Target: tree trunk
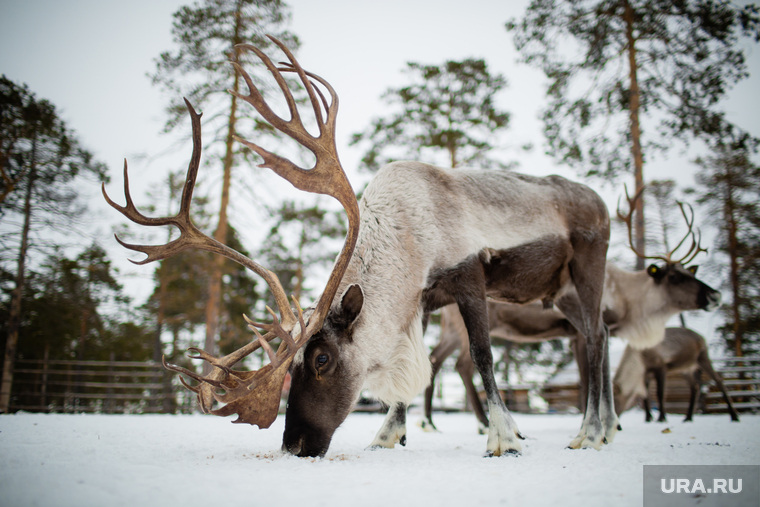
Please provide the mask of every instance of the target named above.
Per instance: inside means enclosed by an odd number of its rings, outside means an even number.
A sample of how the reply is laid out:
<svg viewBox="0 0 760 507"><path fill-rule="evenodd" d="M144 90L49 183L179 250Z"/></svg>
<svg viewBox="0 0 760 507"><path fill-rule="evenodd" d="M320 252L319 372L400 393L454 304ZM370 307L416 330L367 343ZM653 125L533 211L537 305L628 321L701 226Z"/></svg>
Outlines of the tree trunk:
<svg viewBox="0 0 760 507"><path fill-rule="evenodd" d="M160 362L163 354L163 346L161 338L163 331L165 316L165 302L167 295L167 290L166 288L168 284L163 271L164 266L162 261L159 267L158 278L159 285L157 303L156 327L153 346L153 360L156 362Z"/></svg>
<svg viewBox="0 0 760 507"><path fill-rule="evenodd" d="M736 212L733 191L733 184L734 180L730 169L727 165L725 177L726 192L724 210L726 222L728 226L728 250L730 261L730 280L733 298L732 305L732 313L733 321L732 325L734 336L734 352L736 357L743 356L742 348L743 336L743 329L740 310L741 296L739 274L737 228Z"/></svg>
<svg viewBox="0 0 760 507"><path fill-rule="evenodd" d="M221 307L222 274L225 259L220 256L214 256L212 263L208 286L208 299L206 305L206 329L204 347L206 351L212 354L216 354ZM237 99L233 94L231 100L230 112L228 120L228 129L223 167L223 180L218 224L214 232L214 239L227 245L228 225L228 218L227 211L229 200L232 167L234 162L233 137L235 131ZM236 23L232 51L235 51L234 45L239 43L240 23L239 14L236 18ZM233 91L239 91L239 80L238 73L234 72ZM211 369L209 362L204 362L203 371L207 374ZM238 4L238 15L242 6Z"/></svg>
<svg viewBox="0 0 760 507"><path fill-rule="evenodd" d="M25 281L25 263L28 245L31 217L31 204L36 176L35 164L36 152L36 137L33 141L32 154L32 166L29 175L24 207L24 221L17 265L17 270L14 289L12 293L7 329L8 329L0 388L0 413L8 413L10 405L14 367L18 342L22 307L21 306Z"/></svg>
<svg viewBox="0 0 760 507"><path fill-rule="evenodd" d="M4 152L0 152L0 174L2 178L3 184L3 188L0 192L0 204L2 204L10 193L15 190L15 187L18 182L20 178L12 179L6 170L6 166L8 157ZM10 150L7 151L10 153Z"/></svg>
<svg viewBox="0 0 760 507"><path fill-rule="evenodd" d="M625 1L624 19L626 26L626 34L628 45L630 92L630 129L632 144L631 150L634 167L635 192L639 191L644 185L643 171L643 158L641 146L641 135L639 119L640 101L640 92L638 83L635 41L633 31L634 11L629 2ZM635 249L643 254L646 248L645 239L644 203L642 198L637 201L634 223L635 241ZM645 269L645 259L637 256L635 269L640 270Z"/></svg>

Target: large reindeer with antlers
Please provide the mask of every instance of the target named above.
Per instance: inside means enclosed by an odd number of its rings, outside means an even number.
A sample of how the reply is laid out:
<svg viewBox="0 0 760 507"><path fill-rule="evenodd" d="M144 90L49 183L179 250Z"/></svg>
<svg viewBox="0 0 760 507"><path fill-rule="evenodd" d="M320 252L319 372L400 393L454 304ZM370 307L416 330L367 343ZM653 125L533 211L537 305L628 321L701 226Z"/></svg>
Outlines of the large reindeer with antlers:
<svg viewBox="0 0 760 507"><path fill-rule="evenodd" d="M694 232L694 213L691 206L677 203L687 226L686 233L677 245L665 255L646 256L632 246L632 216L642 193L642 188L632 198L626 190L629 212L625 215L618 206L618 218L627 225L629 244L636 255L642 258L663 261L661 265L652 264L646 270L636 271L625 270L610 263L606 263L604 291L602 301L603 318L611 334L625 339L635 352L655 346L665 338L667 320L683 311L696 310L714 311L720 304L722 294L696 278L697 265L689 265L703 249L700 245L698 232ZM536 304L520 305L489 302L489 328L492 340L520 343L535 343L556 338L573 337L572 343L581 379L581 406L585 401L588 382L588 367L584 337L562 313L555 309L547 310ZM462 379L477 418L483 425L487 424L487 418L472 380L473 366L468 350L468 336L457 308L452 305L443 308L440 339L430 355L434 379L446 358L461 349L456 368ZM425 429L435 429L432 417L432 401L434 385L432 380L425 393L425 417L422 423ZM690 237L691 245L685 253L676 259L676 253Z"/></svg>
<svg viewBox="0 0 760 507"><path fill-rule="evenodd" d="M317 305L303 312L295 299L292 308L275 274L201 233L190 221L189 209L200 157L200 118L188 103L193 127L193 151L179 213L173 218L150 218L139 213L130 198L125 164L125 207L106 200L134 223L149 226L172 225L180 229L181 237L163 246L121 244L148 256L141 263L163 259L185 249L197 248L215 252L242 264L264 278L275 296L280 316L270 309L272 324L249 322L257 338L224 358L196 349L190 350L214 367L206 377L173 365L166 366L198 381L197 385L184 384L197 393L202 410L218 415L238 414L237 421L268 427L275 419L284 376L289 369L292 379L286 410L283 449L299 456L324 456L335 430L349 414L364 385L391 408L371 446L391 447L406 440L405 420L408 403L430 382L430 365L423 342L422 318L425 313L449 303L457 303L470 335L470 350L486 390L490 412L487 455L520 453L519 431L499 395L494 377L487 322L486 295L517 302L541 300L548 306L554 301L588 340L590 390L586 414L571 447L600 447L604 440L611 441L619 425L613 407L606 346L607 334L600 312L605 260L609 237L609 217L603 201L587 187L556 176L538 178L507 172L443 169L416 162L392 163L379 171L358 203L339 161L334 139L338 97L326 80L303 69L283 43L273 39L290 61L278 67L259 49L245 44L238 49L254 52L269 70L284 94L291 117L285 121L271 110L243 67L232 63L249 87L249 94L234 94L255 108L270 124L314 153L317 165L307 170L248 141L237 139L263 157L263 164L301 190L334 196L344 206L349 220L348 237ZM310 100L320 134L308 133L282 73L296 73ZM233 366L258 347L266 349L271 362L257 371L233 371ZM580 304L568 308L566 294L578 291ZM282 341L276 352L268 342L276 337Z"/></svg>

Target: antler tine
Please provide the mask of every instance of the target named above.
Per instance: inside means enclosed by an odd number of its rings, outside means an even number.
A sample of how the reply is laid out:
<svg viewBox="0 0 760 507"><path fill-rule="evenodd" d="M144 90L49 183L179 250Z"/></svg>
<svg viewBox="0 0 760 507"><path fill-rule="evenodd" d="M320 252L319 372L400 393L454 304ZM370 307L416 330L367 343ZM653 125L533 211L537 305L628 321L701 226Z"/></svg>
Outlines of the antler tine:
<svg viewBox="0 0 760 507"><path fill-rule="evenodd" d="M338 100L337 94L329 83L318 75L304 70L304 74L323 85L330 93L332 102L330 103L320 89L314 85L313 81L310 80L311 88L319 97L322 103L322 105L327 115L327 121L325 124L333 122L337 115L333 114L333 110L337 108ZM278 67L279 72L298 72L291 62L278 62L283 67ZM315 113L321 119L321 109L315 109Z"/></svg>
<svg viewBox="0 0 760 507"><path fill-rule="evenodd" d="M700 248L694 234L693 229L695 215L692 206L687 203L691 217L685 212L684 202L676 201L687 226L687 231L683 238L679 242L668 254L667 256L671 263L681 263L694 252L695 249L699 250ZM673 261L672 257L675 253L690 236L692 239L692 244L681 260ZM695 255L699 253L698 250Z"/></svg>
<svg viewBox="0 0 760 507"><path fill-rule="evenodd" d="M672 262L686 265L693 261L699 253L709 251L706 249L701 247L701 231L697 227L696 235L693 229L695 214L693 208L689 203L685 203L689 210L688 216L684 207L684 203L678 201L677 203L681 211L683 217L687 225L687 232L684 237L668 256L671 257L689 236L693 239L690 247L682 258Z"/></svg>
<svg viewBox="0 0 760 507"><path fill-rule="evenodd" d="M191 116L193 139L193 150L182 195L179 213L174 217L148 217L139 212L133 202L129 186L128 165L125 158L123 171L124 183L124 190L126 205L122 206L113 201L108 195L105 188L105 183L102 183L101 189L105 199L110 205L132 221L139 225L152 226L173 225L183 230L187 224L183 219L187 217L189 221L189 208L197 176L201 153L200 119L203 113L198 114L188 100L184 99Z"/></svg>
<svg viewBox="0 0 760 507"><path fill-rule="evenodd" d="M276 353L268 342L258 331L255 326L257 325L246 317L244 315L245 320L249 323L249 327L254 333L257 339L256 342L260 344L261 348L263 348L267 354L273 367L275 368L279 366L280 362L277 357Z"/></svg>
<svg viewBox="0 0 760 507"><path fill-rule="evenodd" d="M316 165L311 169L307 170L297 166L289 160L274 154L254 143L236 136L237 140L257 153L265 160L261 167L268 167L300 190L331 196L339 200L344 207L351 206L351 200L356 201L355 196L340 164L335 143L335 121L337 114L338 103L337 94L325 80L304 70L283 43L273 38L271 39L283 50L291 61L286 68L279 68L260 50L250 45L238 45L239 48L253 51L266 66L282 90L290 111L291 119L287 121L276 115L266 103L252 79L239 63L231 62L243 78L249 89L249 93L245 95L231 90L230 93L252 105L268 122L309 150L317 157ZM313 107L319 128L319 136L315 137L308 132L302 122L294 99L281 72L294 72L298 74L306 89ZM325 106L327 102L321 91L316 91L309 77L321 83L330 91L332 103L327 106L327 119L323 121L320 98ZM340 173L340 178L334 177Z"/></svg>
<svg viewBox="0 0 760 507"><path fill-rule="evenodd" d="M306 71L302 68L286 45L276 38L270 35L266 36L280 48L287 57L290 62L280 62L280 65L284 65L284 68L276 68L277 72L274 78L277 78L281 71L297 73L306 90L313 108L316 120L319 126L320 134L323 134L323 126L328 126L332 127L336 118L338 105L338 97L332 86L323 79L310 72ZM314 86L312 82L307 76L314 79L327 88L331 96L332 104L328 105L322 93ZM327 116L327 122L323 121L322 115L322 111L316 98L315 92L319 94L325 109ZM283 79L278 79L278 83L283 91L286 91L282 86L288 87ZM292 96L287 88L287 96L292 100ZM294 101L292 103L293 108L298 109ZM270 66L270 71L274 72Z"/></svg>
<svg viewBox="0 0 760 507"><path fill-rule="evenodd" d="M116 237L117 241L126 248L146 254L146 259L131 262L141 265L158 260L165 259L188 249L200 249L221 255L238 263L262 277L270 288L274 296L285 326L290 328L296 324L296 318L291 309L286 294L275 274L231 248L202 233L194 224L190 216L190 208L200 162L202 146L200 121L202 114L198 114L186 98L185 103L191 116L193 149L180 202L180 209L174 217L148 217L139 212L134 204L130 194L126 160L124 171L126 205L122 206L114 202L108 195L103 184L102 191L107 202L126 217L138 225L155 226L172 225L179 229L180 237L163 245L143 245L127 243Z"/></svg>
<svg viewBox="0 0 760 507"><path fill-rule="evenodd" d="M320 134L323 132L323 126L333 123L337 114L338 102L338 98L337 94L327 82L314 74L304 70L297 61L291 51L280 41L271 35L267 35L286 55L289 61L281 63L286 68L278 69L279 71L293 72L297 73L309 96L312 105L316 120L319 126ZM326 87L330 92L332 100L332 105L328 106L325 98L307 77L307 76L315 79ZM322 117L322 111L316 97L315 90L319 93L327 115L327 124Z"/></svg>
<svg viewBox="0 0 760 507"><path fill-rule="evenodd" d="M164 356L162 356L162 363L165 368L188 376L199 382L203 383L207 383L219 388L224 388L224 384L222 382L207 378L200 375L192 371L180 366L171 363L167 363ZM191 389L197 392L197 390Z"/></svg>
<svg viewBox="0 0 760 507"><path fill-rule="evenodd" d="M701 247L701 232L698 228L696 236L696 242L694 238L694 233L692 233L692 246L685 256L678 262L683 265L687 265L693 261L699 253L703 252L707 253L708 249Z"/></svg>
<svg viewBox="0 0 760 507"><path fill-rule="evenodd" d="M294 138L300 143L308 140L311 136L303 127L296 102L285 80L275 64L259 49L249 44L240 44L235 47L254 52L274 77L284 96L291 116L290 120L284 120L271 109L249 75L236 60L231 62L236 71L242 76L248 87L250 94L244 95L234 90L228 90L234 95L250 104L273 126L281 131L288 131L288 135Z"/></svg>
<svg viewBox="0 0 760 507"><path fill-rule="evenodd" d="M635 211L636 203L641 197L646 187L642 186L634 195L631 199L626 185L624 185L625 196L629 207L629 211L627 214L623 214L620 208L620 197L618 200L617 215L620 220L626 224L627 228L628 240L629 248L635 253L637 257L644 259L656 259L667 260L659 256L648 256L638 251L633 240L633 230L632 219Z"/></svg>
<svg viewBox="0 0 760 507"><path fill-rule="evenodd" d="M240 73L249 88L249 93L245 95L231 91L236 96L252 105L274 127L297 141L312 152L316 158L315 166L307 171L288 160L272 153L252 142L236 137L239 141L259 154L265 160L261 167L268 167L300 190L332 196L342 204L348 216L349 228L345 243L323 293L308 323L309 332L321 326L346 268L358 236L359 220L358 204L355 195L339 161L335 140L335 124L339 102L337 94L331 85L321 77L304 70L293 55L281 41L269 36L272 41L284 52L290 62L279 68L259 49L249 45L238 45L242 49L253 51L271 73L282 90L292 117L288 122L276 115L266 103L253 81L238 62L233 62L236 71ZM281 72L292 72L297 73L309 96L319 127L319 137L313 137L301 122L296 103ZM322 91L313 84L312 80L322 85L329 92L331 100L329 104ZM322 104L325 108L327 117L322 119Z"/></svg>

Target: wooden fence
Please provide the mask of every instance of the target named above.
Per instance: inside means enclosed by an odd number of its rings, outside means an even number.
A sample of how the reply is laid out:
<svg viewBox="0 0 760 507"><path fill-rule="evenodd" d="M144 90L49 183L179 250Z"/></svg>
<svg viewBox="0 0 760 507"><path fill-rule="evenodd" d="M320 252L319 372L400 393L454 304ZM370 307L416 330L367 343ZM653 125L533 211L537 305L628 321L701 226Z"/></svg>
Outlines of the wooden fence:
<svg viewBox="0 0 760 507"><path fill-rule="evenodd" d="M723 379L729 395L736 410L740 412L760 412L760 356L746 356L739 358L731 357L712 359L713 367ZM562 412L577 410L579 403L579 391L577 382L565 384L549 384L542 387L541 395L547 402L551 411ZM688 382L681 373L669 373L666 379L665 403L667 412L685 414L688 408L690 393ZM728 413L727 406L719 389L713 381L703 374L702 394L696 412L711 413ZM656 382L652 381L650 385L650 401L653 407L657 407Z"/></svg>
<svg viewBox="0 0 760 507"><path fill-rule="evenodd" d="M178 384L177 376L165 370L161 364L150 362L42 360L16 360L10 411L22 410L40 412L87 413L190 413L196 411L196 396ZM750 357L713 359L713 366L722 377L737 411L760 411L760 357ZM564 412L578 409L578 384L545 385L540 393L548 403L551 411ZM681 374L669 374L666 385L666 410L670 413L685 413L688 406L689 386ZM718 387L703 375L704 382L699 411L707 413L728 412ZM651 382L650 399L656 407L655 382ZM514 410L522 410L515 405Z"/></svg>
<svg viewBox="0 0 760 507"><path fill-rule="evenodd" d="M738 411L760 411L760 357L747 357L735 358L731 357L712 360L713 367L723 379L727 391L734 407ZM688 408L690 393L688 383L682 374L669 374L666 380L665 407L667 412L685 414ZM702 378L704 382L700 399L699 410L705 413L728 413L727 406L720 390L714 382L703 373ZM656 382L650 382L650 400L654 401L656 407Z"/></svg>
<svg viewBox="0 0 760 507"><path fill-rule="evenodd" d="M44 360L16 360L10 410L15 411L21 410L38 412L89 413L172 413L194 411L194 395L175 386L172 374L164 369L162 365L154 362Z"/></svg>

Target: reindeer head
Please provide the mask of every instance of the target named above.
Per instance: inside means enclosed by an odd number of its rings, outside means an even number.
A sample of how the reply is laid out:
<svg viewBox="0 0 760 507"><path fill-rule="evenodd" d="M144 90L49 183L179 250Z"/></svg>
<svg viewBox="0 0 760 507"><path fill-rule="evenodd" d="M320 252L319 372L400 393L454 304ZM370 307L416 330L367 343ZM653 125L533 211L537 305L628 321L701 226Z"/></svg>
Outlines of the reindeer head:
<svg viewBox="0 0 760 507"><path fill-rule="evenodd" d="M698 265L688 266L700 252L707 252L700 245L700 233L693 230L694 220L694 213L692 207L681 202L677 203L687 226L687 232L677 245L665 255L653 256L644 255L635 248L632 236L632 219L636 202L641 196L645 187L642 187L631 199L626 188L625 193L629 206L629 213L625 216L618 205L617 215L619 219L626 223L628 231L629 246L636 255L643 259L661 260L664 264L652 264L646 269L646 273L650 276L654 284L667 290L660 291L668 301L664 303L678 311L699 310L712 311L719 307L721 302L721 293L696 278ZM681 248L688 238L691 238L691 245L685 254L680 258L674 259L676 251Z"/></svg>
<svg viewBox="0 0 760 507"><path fill-rule="evenodd" d="M146 226L176 226L180 231L180 237L164 245L132 245L116 239L125 247L148 255L139 264L165 259L186 249L201 249L216 253L235 261L256 273L265 280L274 296L280 316L267 307L273 321L267 325L246 320L256 336L250 343L224 357L216 357L203 350L191 347L192 357L205 360L214 367L207 377L164 361L165 367L194 379L199 383L193 386L180 377L183 385L197 394L203 412L223 416L238 414L237 423L244 422L267 429L276 418L284 379L292 364L292 381L287 413L284 447L294 454L314 456L324 454L334 431L350 410L354 400L351 396L339 396L327 386L350 385L338 353L341 343L350 340L350 328L362 308L363 294L358 286L349 287L339 304L331 307L356 243L359 226L359 213L357 200L338 158L335 142L335 123L338 106L338 95L325 80L303 69L285 45L271 36L273 42L282 49L289 61L278 67L258 49L249 45L240 45L237 49L254 52L271 73L284 95L291 117L285 120L276 115L267 104L249 76L237 62L232 64L248 85L248 95L230 92L251 105L274 127L292 138L316 155L314 168L304 169L246 140L235 138L263 157L263 164L301 190L331 196L339 201L347 213L349 225L346 241L320 298L313 308L304 313L293 297L293 309L276 275L245 256L205 235L191 222L189 210L200 161L201 149L200 115L185 101L192 120L193 150L178 214L173 217L154 218L140 214L130 196L126 161L124 168L125 207L109 199L103 184L103 194L109 204L135 223ZM320 134L314 137L304 126L296 103L282 72L295 73L308 94ZM270 363L255 371L239 371L231 368L259 347L266 350ZM279 337L280 344L276 351L268 342ZM329 102L317 84L323 85L331 97ZM348 391L359 393L357 387ZM215 408L215 402L223 405Z"/></svg>
<svg viewBox="0 0 760 507"><path fill-rule="evenodd" d="M323 456L327 450L334 432L350 413L363 385L363 377L355 372L355 364L351 359L350 347L353 341L352 332L364 302L363 292L358 285L351 285L342 296L339 303L332 308L321 328L309 341L295 359L291 370L292 380L286 411L286 421L283 439L283 449L298 456Z"/></svg>

